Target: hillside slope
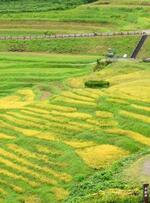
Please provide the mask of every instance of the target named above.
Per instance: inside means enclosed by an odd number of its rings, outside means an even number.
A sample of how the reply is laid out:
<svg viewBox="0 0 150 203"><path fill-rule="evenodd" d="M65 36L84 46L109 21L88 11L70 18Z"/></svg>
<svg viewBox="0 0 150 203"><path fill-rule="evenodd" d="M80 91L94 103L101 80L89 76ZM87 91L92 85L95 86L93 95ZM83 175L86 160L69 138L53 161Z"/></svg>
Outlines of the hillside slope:
<svg viewBox="0 0 150 203"><path fill-rule="evenodd" d="M0 174L0 203L9 202L9 199L15 203L23 201L28 202L58 202L64 200L67 202L86 202L88 193L88 200L96 193L103 192L104 198L108 194L106 190L110 189L115 200L122 197L114 196L112 192L122 192L126 201L130 192L130 199L140 200L140 182L136 182L137 191L132 193L131 190L135 190L135 185L129 180L120 179L119 173L129 166L134 160L138 159L139 154L148 153L150 140L149 133L149 99L148 94L150 90L149 83L150 73L148 64L133 62L122 62L116 63L99 72L92 73L93 63L97 56L86 56L35 54L10 54L3 53L0 58L0 85L1 89L0 108ZM84 88L84 81L89 79L97 79L108 80L111 84L110 88L101 90ZM117 161L122 162L115 167L115 173L111 167Z"/></svg>

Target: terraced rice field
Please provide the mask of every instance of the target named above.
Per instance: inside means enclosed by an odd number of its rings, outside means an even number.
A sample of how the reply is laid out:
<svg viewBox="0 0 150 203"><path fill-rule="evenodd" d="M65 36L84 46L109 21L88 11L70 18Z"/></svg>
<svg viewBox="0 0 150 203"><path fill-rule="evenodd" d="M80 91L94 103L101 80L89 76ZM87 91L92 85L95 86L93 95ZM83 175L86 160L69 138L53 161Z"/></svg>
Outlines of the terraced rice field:
<svg viewBox="0 0 150 203"><path fill-rule="evenodd" d="M149 130L149 91L144 91L149 88L149 69L148 65L131 62L123 62L114 64L100 72L92 73L92 67L97 56L78 56L66 55L68 56L42 54L39 58L33 54L12 54L3 53L0 58L0 85L1 89L0 94L0 202L9 202L9 198L13 203L22 202L55 202L64 201L69 202L73 197L72 188L75 184L79 184L93 174L99 169L104 170L111 166L116 161L129 157L146 149L149 150L150 143ZM112 86L106 90L101 90L84 88L84 81L90 78L100 78L109 80ZM115 93L119 86L120 87L117 96ZM138 89L133 92L133 85ZM124 189L125 195L128 195L128 191ZM141 73L146 77L141 79ZM140 96L141 88L144 90Z"/></svg>

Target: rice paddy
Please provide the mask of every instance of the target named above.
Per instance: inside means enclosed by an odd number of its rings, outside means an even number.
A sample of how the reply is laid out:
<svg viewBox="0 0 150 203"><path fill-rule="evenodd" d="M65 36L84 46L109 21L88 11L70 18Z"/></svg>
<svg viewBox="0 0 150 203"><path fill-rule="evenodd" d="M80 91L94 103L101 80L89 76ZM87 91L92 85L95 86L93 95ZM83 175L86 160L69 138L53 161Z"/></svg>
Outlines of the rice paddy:
<svg viewBox="0 0 150 203"><path fill-rule="evenodd" d="M42 56L41 61L41 74L37 75L35 80L35 72L28 68L31 64L34 68L37 59L33 56L16 54L17 61L9 55L9 65L3 61L8 60L8 55L5 54L0 67L0 72L6 71L10 73L5 75L5 82L3 79L3 74L0 75L1 86L5 87L1 89L0 108L0 138L1 142L0 147L0 198L7 201L10 197L15 203L19 197L24 201L28 202L33 201L55 202L64 201L71 197L71 187L74 183L79 181L77 177L86 178L96 170L108 168L114 163L142 150L144 145L148 149L150 145L148 118L149 112L149 104L141 99L136 100L136 95L131 97L129 91L127 95L120 91L117 98L114 93L114 89L126 84L128 90L130 90L130 86L136 84L140 78L140 74L135 73L139 70L141 66L147 74L149 74L148 67L136 63L136 70L133 62L129 62L128 64L135 74L135 78L129 76L132 74L127 74L125 79L124 72L128 73L129 68L124 69L122 73L118 67L116 78L121 78L121 74L123 74L123 80L118 80L107 90L94 90L82 87L81 86L72 88L71 84L71 80L80 78L81 84L84 83L85 77L100 77L101 73L103 78L113 78L114 81L116 77L109 75L118 64L112 65L109 72L107 68L100 72L92 73L92 66L91 62L95 60L95 56L89 58L86 56L81 58L70 56L69 63L72 61L72 65L66 69L66 66L70 66L65 58L59 61L58 65L60 68L53 68L53 64L48 65L46 61L51 59L55 61L53 55L46 56ZM25 74L22 74L22 81L30 81L31 85L27 82L22 85L21 80L16 80L17 74L24 69ZM52 93L42 100L39 95L45 90ZM129 119L134 121L138 120L137 125L128 125ZM59 78L55 76L56 69L58 74L64 72L63 78ZM28 200L29 191L33 196ZM142 125L143 125L145 129L141 134ZM121 66L126 66L125 61ZM128 143L134 143L132 147ZM15 89L10 86L14 84ZM141 125L140 129L136 126Z"/></svg>
<svg viewBox="0 0 150 203"><path fill-rule="evenodd" d="M47 39L26 40L18 41L14 40L0 41L0 203L96 203L108 203L112 202L121 203L131 202L136 203L141 202L141 184L145 181L150 182L150 177L146 174L145 167L141 168L145 160L149 163L150 145L150 129L149 125L150 107L150 75L149 64L142 62L142 58L149 57L149 37L138 56L138 60L120 60L107 66L99 71L93 72L97 60L106 56L109 47L113 48L117 58L125 54L129 56L139 40L139 36L115 37L106 37L58 39L53 40ZM8 2L0 0L0 36L48 35L53 34L125 31L149 29L150 8L149 0L121 0L102 1L86 0L45 0L41 1L35 0ZM110 82L109 88L103 89L96 89L84 88L87 80L105 80Z"/></svg>

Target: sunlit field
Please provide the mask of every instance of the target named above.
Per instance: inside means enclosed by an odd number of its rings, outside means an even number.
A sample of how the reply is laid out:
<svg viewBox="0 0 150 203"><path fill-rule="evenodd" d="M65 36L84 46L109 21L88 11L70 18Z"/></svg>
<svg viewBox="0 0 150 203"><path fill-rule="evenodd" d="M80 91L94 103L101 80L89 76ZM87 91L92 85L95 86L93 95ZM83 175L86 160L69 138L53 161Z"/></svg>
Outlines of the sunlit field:
<svg viewBox="0 0 150 203"><path fill-rule="evenodd" d="M86 190L91 195L99 190L99 185L97 188L93 178L89 180L93 187L89 186L83 191L81 184L85 185L88 180L88 176L100 175L102 170L104 174L110 170L112 174L111 178L98 182L103 191L110 189L114 189L114 184L117 184L118 194L121 189L125 193L124 198L128 197L129 190L132 190L135 185L131 183L130 179L125 182L124 178L118 179L122 170L115 173L109 168L112 165L122 163L124 168L128 167L135 159L143 154L148 153L150 144L149 129L149 112L150 110L148 93L149 91L149 70L148 65L136 62L121 62L110 66L99 72L93 73L92 69L97 56L58 55L40 54L38 55L25 53L19 54L12 54L2 53L0 59L0 84L1 88L0 97L0 132L1 146L0 161L1 165L0 172L0 181L1 201L11 199L16 203L18 200L30 202L30 198L27 194L32 193L32 201L55 202L62 200L70 201L76 199L80 202L80 193L83 201L86 197ZM84 81L89 78L99 78L109 80L111 84L110 88L103 90L84 88ZM112 183L108 187L104 186L108 180ZM131 194L131 198L139 198ZM78 195L72 191L78 191Z"/></svg>
<svg viewBox="0 0 150 203"><path fill-rule="evenodd" d="M149 37L140 51L136 60L129 59L141 36L113 36L106 37L57 39L13 40L0 40L0 203L106 203L138 203L142 201L142 189L143 183L150 183L150 175L147 169L150 165L150 74L149 63L143 62L143 58L150 57L150 41ZM150 5L149 0L131 1L108 0L104 1L72 0L60 0L4 1L0 0L0 36L26 36L44 34L81 33L144 30L150 29ZM115 53L115 62L100 68L99 71L94 71L101 59L106 59L108 48L112 48ZM102 81L110 83L107 88L88 88L84 86L87 81ZM125 53L128 58L121 59Z"/></svg>

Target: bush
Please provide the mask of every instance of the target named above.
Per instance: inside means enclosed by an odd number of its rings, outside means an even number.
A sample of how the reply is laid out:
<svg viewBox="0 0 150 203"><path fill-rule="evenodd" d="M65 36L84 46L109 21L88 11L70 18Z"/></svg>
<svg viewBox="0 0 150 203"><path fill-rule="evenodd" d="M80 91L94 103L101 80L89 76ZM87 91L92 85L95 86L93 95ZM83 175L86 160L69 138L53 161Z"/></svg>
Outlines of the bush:
<svg viewBox="0 0 150 203"><path fill-rule="evenodd" d="M109 87L110 83L107 81L102 81L104 80L98 81L90 80L85 82L85 87L92 88L105 88Z"/></svg>

